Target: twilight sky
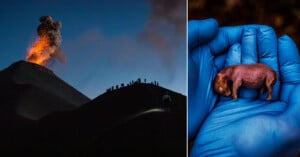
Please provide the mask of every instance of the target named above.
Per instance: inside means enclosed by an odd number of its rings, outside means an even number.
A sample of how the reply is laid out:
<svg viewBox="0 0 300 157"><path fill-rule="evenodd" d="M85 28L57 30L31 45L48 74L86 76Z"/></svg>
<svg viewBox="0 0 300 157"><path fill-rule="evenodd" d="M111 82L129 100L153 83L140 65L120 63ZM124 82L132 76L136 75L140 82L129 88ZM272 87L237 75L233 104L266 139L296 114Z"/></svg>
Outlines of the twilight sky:
<svg viewBox="0 0 300 157"><path fill-rule="evenodd" d="M62 79L90 98L94 98L104 92L108 88L114 85L122 83L127 83L138 78L147 79L147 82L157 80L161 86L186 95L186 0L98 0L80 1L72 0L68 1L64 0L47 0L42 2L39 0L6 0L0 2L0 70L19 60L25 60L28 49L38 37L36 29L39 24L39 16L48 15L54 19L62 22L62 42L61 47L67 58L66 64L53 60L46 66Z"/></svg>

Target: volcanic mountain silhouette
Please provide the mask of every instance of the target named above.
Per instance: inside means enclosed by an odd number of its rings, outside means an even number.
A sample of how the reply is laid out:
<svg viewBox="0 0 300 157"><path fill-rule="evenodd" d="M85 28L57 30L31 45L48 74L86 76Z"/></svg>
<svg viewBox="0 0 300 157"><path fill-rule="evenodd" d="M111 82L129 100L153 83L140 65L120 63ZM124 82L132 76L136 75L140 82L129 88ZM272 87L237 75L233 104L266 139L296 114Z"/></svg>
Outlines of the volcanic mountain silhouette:
<svg viewBox="0 0 300 157"><path fill-rule="evenodd" d="M177 157L186 156L186 96L155 85L141 83L135 84L104 93L93 100L82 104L87 98L65 83L59 84L64 87L59 89L73 92L72 97L64 92L57 94L56 90L52 90L58 79L53 73L45 68L40 69L40 66L22 61L14 64L7 69L2 71L0 75L1 81L1 87L5 79L7 83L4 88L10 90L9 95L15 101L8 101L8 98L1 97L0 102L10 102L0 109L0 153L7 153L14 155L55 156L147 156L151 157L160 156L168 156ZM50 105L51 111L44 110L45 115L37 120L27 117L17 112L16 107L31 102L35 103L32 108L43 108L34 105ZM24 93L29 91L38 89L42 98L58 98L60 103L55 106L51 105L39 100L30 100L37 97L32 95L27 94L33 97L20 97L19 89L24 88L22 82L26 82L26 86L33 86L39 88L25 88ZM27 75L14 72L28 68L34 71ZM171 97L171 101L167 103L161 99L167 94ZM70 110L65 107L59 110L57 106L68 106L71 104L76 107ZM75 99L76 101L67 101L70 97ZM43 78L38 82L32 78L38 79ZM48 83L51 85L40 85L44 83ZM9 104L13 105L10 110ZM4 92L0 94L8 94Z"/></svg>
<svg viewBox="0 0 300 157"><path fill-rule="evenodd" d="M61 110L70 110L78 107L83 104L91 100L56 76L52 71L46 68L33 63L22 61L20 61L13 64L7 68L0 72L0 84L1 88L0 93L0 98L1 102L0 109L2 110L6 110L17 113L19 115L32 119L38 119L54 111Z"/></svg>

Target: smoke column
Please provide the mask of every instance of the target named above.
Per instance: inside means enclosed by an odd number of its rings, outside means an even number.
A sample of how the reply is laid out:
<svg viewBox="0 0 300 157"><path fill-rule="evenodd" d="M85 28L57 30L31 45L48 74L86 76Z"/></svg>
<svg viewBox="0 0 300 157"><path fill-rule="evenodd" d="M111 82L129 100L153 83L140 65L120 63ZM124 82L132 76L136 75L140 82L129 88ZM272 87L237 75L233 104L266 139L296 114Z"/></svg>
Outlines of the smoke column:
<svg viewBox="0 0 300 157"><path fill-rule="evenodd" d="M172 56L177 56L174 54L178 48L178 45L185 45L186 23L186 0L149 0L150 4L150 16L149 16L144 30L141 35L141 39L155 48L156 52L161 56L164 62L168 68L172 68L174 64Z"/></svg>
<svg viewBox="0 0 300 157"><path fill-rule="evenodd" d="M60 47L62 39L61 36L60 29L62 25L60 21L54 21L51 16L43 16L39 18L40 24L37 29L37 34L38 32L39 37L29 50L28 54L27 55L27 61L38 64L44 66L46 65L48 61L54 58L57 59L62 62L66 62L66 58L64 54L62 52Z"/></svg>

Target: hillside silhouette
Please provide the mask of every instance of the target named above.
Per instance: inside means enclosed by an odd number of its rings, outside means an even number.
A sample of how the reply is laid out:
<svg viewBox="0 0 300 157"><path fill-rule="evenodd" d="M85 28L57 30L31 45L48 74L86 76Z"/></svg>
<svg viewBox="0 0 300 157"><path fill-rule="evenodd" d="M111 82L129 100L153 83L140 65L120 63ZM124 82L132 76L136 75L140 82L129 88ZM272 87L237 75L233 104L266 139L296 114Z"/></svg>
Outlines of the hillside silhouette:
<svg viewBox="0 0 300 157"><path fill-rule="evenodd" d="M65 82L59 78L50 70L36 64L23 61L18 61L0 72L0 84L1 88L0 93L0 98L1 102L0 109L3 110L9 111L30 119L38 119L52 112L60 110L71 110L76 108L83 104L88 102L90 99Z"/></svg>
<svg viewBox="0 0 300 157"><path fill-rule="evenodd" d="M116 156L120 155L133 156L186 156L186 97L180 94L161 87L156 84L137 83L129 86L125 86L105 93L88 102L82 104L72 109L50 109L47 114L38 119L29 118L17 112L12 112L5 108L0 108L0 124L1 128L0 133L0 146L1 152L9 153L13 155L25 154L43 156ZM27 84L21 86L29 86L30 90L25 90L21 93L32 92L24 99L19 97L17 91L21 88L19 83L24 80L15 74L16 78L13 83L7 83L6 89L10 89L10 96L15 99L13 106L17 106L24 103L37 102L43 106L46 102L36 96L31 96L36 93L31 91L39 89L38 91L42 98L59 98L57 106L66 104L68 96L64 97L64 93L56 95L44 85L34 82L27 81ZM0 76L2 80L10 80L5 78L11 78L11 70L5 69L6 73L1 72ZM42 80L48 80L48 77L53 77L51 73L46 75L44 70ZM39 73L31 73L32 78L38 78ZM77 100L83 100L80 93L74 92L78 96ZM7 98L0 97L1 102L8 102ZM28 66L22 62L18 64L22 70L22 65ZM171 99L167 101L164 99L166 95ZM38 86L38 88L32 88L32 86ZM3 90L1 94L7 94ZM16 97L13 96L16 91Z"/></svg>

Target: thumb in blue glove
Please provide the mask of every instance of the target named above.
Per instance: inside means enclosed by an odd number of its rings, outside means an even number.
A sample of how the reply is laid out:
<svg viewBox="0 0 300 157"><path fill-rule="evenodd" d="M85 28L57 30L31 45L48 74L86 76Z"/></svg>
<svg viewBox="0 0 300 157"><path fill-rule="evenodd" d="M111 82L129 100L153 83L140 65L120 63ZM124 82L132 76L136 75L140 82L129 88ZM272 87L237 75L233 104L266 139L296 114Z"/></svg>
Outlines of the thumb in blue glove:
<svg viewBox="0 0 300 157"><path fill-rule="evenodd" d="M202 50L194 50L201 45L207 45L217 34L219 30L217 22L213 19L209 19L205 20L190 21L188 24L188 46L189 52L188 57L189 61L188 62L188 80L189 84L188 91L189 95L188 104L188 108L189 112L188 117L189 121L188 130L188 134L189 138L193 137L200 126L202 122L212 106L210 103L202 104L201 93L207 89L199 88L200 84L204 83L205 84L209 83L210 79L207 79L208 75L203 75L199 73L203 69L210 71L212 71L213 65L212 67L213 62L212 57L207 47L203 47ZM208 60L205 63L201 61L203 59ZM199 51L204 51L203 53Z"/></svg>

